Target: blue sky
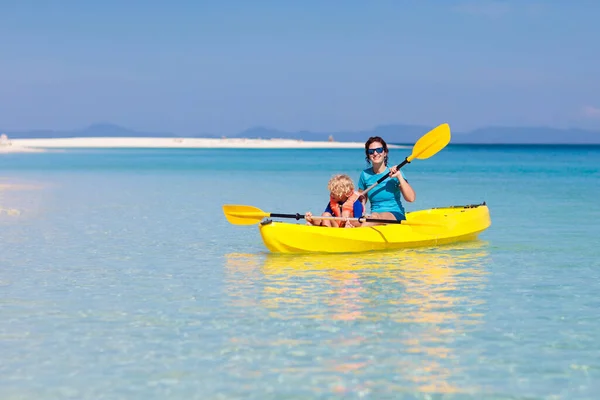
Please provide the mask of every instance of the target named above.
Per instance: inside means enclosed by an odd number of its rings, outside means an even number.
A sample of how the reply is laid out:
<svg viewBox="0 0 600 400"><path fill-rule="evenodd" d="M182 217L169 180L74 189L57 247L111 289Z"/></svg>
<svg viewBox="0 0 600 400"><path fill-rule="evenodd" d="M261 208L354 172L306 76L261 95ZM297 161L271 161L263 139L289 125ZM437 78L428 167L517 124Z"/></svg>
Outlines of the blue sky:
<svg viewBox="0 0 600 400"><path fill-rule="evenodd" d="M97 122L110 122L139 130L184 133L232 134L257 125L286 130L334 131L368 129L380 124L403 123L434 125L448 121L455 131L493 125L536 125L600 129L600 1L572 1L401 1L233 1L114 1L0 1L0 128L7 130L48 129L78 129Z"/></svg>

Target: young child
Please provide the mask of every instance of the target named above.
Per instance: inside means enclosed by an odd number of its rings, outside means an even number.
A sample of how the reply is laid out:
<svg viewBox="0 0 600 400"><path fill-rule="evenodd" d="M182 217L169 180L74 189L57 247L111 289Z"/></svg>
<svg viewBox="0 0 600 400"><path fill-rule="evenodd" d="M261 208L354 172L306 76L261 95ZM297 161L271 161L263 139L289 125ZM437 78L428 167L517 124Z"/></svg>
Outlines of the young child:
<svg viewBox="0 0 600 400"><path fill-rule="evenodd" d="M359 199L359 193L355 191L354 185L351 178L345 174L339 174L332 177L327 185L330 192L330 200L321 216L326 217L359 218L364 215L364 205ZM313 217L312 212L308 212L304 215L308 225L324 226L331 227L344 227L348 228L357 227L362 224L357 221L331 220Z"/></svg>

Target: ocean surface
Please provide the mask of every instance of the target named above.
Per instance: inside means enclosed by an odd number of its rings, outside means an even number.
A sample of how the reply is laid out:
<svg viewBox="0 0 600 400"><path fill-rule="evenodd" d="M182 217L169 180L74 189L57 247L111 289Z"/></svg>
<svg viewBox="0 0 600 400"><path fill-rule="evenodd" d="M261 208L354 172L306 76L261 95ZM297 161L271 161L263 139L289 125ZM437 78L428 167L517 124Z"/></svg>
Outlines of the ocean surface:
<svg viewBox="0 0 600 400"><path fill-rule="evenodd" d="M493 225L474 242L424 249L360 254L287 256L268 253L255 226L236 226L225 221L222 204L253 205L269 213L322 212L328 200L327 181L334 173L347 173L357 181L365 163L363 150L249 150L227 149L161 150L76 150L0 155L0 323L0 399L304 399L308 398L479 399L597 399L600 392L600 147L556 146L450 146L428 160L415 160L403 169L418 197L406 210L487 202ZM391 149L390 161L397 164L410 154L410 148Z"/></svg>

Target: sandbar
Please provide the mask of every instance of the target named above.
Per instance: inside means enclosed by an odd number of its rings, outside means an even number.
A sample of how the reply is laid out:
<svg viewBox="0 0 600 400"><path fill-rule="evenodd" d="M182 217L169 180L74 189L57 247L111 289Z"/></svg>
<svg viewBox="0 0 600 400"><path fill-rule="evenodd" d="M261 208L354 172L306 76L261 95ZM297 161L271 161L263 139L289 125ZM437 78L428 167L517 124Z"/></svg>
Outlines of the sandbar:
<svg viewBox="0 0 600 400"><path fill-rule="evenodd" d="M0 152L37 151L48 149L87 148L217 148L266 149L352 149L364 148L364 143L358 142L312 141L308 141L289 139L256 139L234 138L154 138L132 137L91 137L89 138L55 138L33 139L10 139L10 145L0 146ZM389 147L400 148L406 146L389 145Z"/></svg>

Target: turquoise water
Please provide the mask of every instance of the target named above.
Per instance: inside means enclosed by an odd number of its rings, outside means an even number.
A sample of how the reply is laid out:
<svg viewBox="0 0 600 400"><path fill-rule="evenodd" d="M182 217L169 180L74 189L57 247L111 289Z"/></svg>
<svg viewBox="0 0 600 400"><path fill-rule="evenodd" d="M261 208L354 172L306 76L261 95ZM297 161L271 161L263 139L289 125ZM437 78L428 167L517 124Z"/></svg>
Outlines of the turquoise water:
<svg viewBox="0 0 600 400"><path fill-rule="evenodd" d="M600 147L572 147L450 146L428 160L416 160L403 169L417 193L417 202L406 205L408 211L432 207L488 202L493 225L475 242L437 248L355 255L276 256L265 251L256 226L233 226L226 221L220 207L226 203L255 205L267 212L321 212L327 201L326 182L333 173L346 172L356 180L365 164L362 150L75 150L37 154L5 154L0 157L0 207L14 212L0 214L0 399L94 399L107 398L150 399L413 398L592 399L600 390L600 254L598 248L600 209ZM411 149L393 149L391 160L398 164Z"/></svg>

